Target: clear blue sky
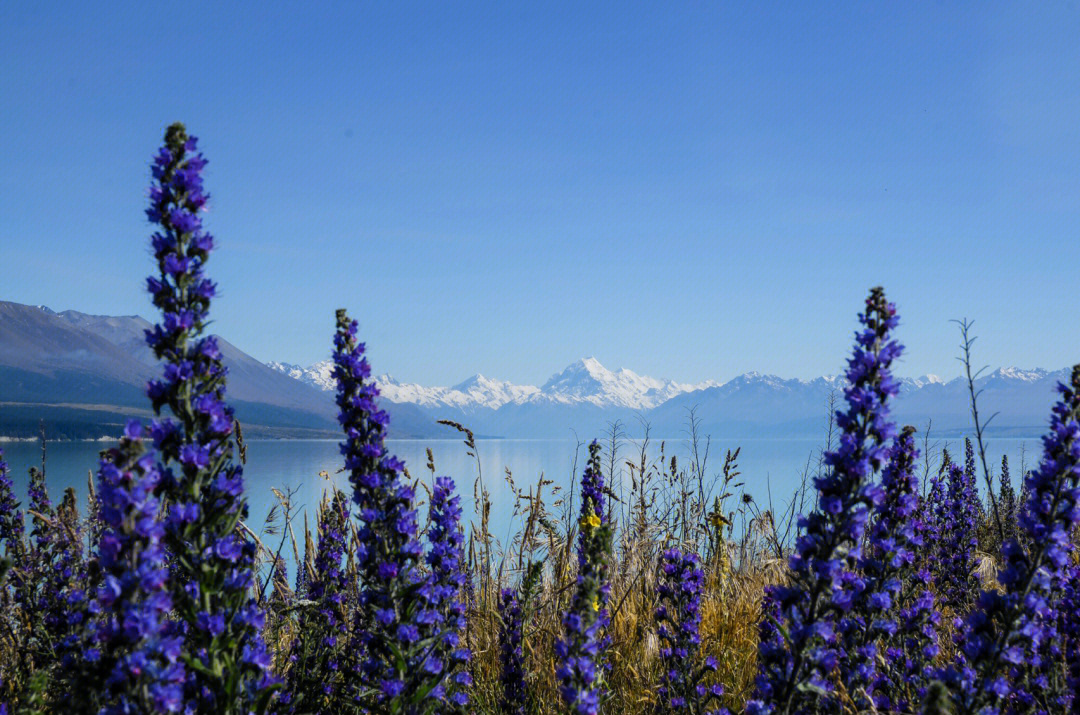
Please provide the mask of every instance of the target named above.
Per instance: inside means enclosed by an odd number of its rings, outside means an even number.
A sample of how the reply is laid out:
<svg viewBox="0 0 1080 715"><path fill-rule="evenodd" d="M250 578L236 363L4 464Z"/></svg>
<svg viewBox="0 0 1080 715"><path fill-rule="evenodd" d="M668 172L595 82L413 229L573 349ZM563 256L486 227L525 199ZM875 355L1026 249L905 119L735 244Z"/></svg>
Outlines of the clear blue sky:
<svg viewBox="0 0 1080 715"><path fill-rule="evenodd" d="M149 160L168 122L181 119L202 139L212 200L207 222L221 245L209 267L223 291L213 310L219 332L259 358L309 363L329 354L334 307L345 306L359 319L377 371L428 384L451 384L474 372L534 384L583 354L609 365L681 380L724 379L750 369L804 378L840 370L865 290L880 282L900 307L908 353L902 374L957 374L954 317L975 317L980 362L1057 368L1080 361L1080 6L1076 2L1014 3L768 3L543 4L525 10L508 3L75 3L6 2L0 13L0 298L100 313L152 313L142 280L151 267L144 210Z"/></svg>

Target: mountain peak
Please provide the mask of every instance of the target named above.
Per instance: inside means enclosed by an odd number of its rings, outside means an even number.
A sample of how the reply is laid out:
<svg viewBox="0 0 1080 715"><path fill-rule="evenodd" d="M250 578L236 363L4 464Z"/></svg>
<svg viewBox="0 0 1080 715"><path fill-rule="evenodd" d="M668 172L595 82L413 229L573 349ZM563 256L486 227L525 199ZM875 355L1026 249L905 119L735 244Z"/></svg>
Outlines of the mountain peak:
<svg viewBox="0 0 1080 715"><path fill-rule="evenodd" d="M508 385L508 383L487 377L480 373L476 373L451 388L451 389L465 392L472 389L479 388L491 388L503 385Z"/></svg>
<svg viewBox="0 0 1080 715"><path fill-rule="evenodd" d="M521 385L477 373L450 387L403 383L386 374L374 378L384 400L397 403L411 403L445 417L447 410L458 410L483 425L484 415L507 406L571 409L578 407L624 410L651 410L672 401L671 407L700 400L741 400L758 406L754 409L765 410L778 399L804 401L811 411L818 409L825 395L845 384L844 375L822 376L811 379L785 378L757 371L747 371L725 382L712 381L690 384L640 375L627 368L611 371L592 355L574 361L552 376L541 386ZM988 384L995 390L1031 385L1057 375L1041 369L1000 368L979 378L979 385ZM952 399L954 392L962 386L960 378L946 381L934 374L901 379L904 395L923 394L929 399ZM305 368L279 363L269 363L277 370L326 390L334 389L331 361L327 360ZM488 428L503 431L508 414L491 417L500 421ZM935 386L929 393L921 393L926 386Z"/></svg>
<svg viewBox="0 0 1080 715"><path fill-rule="evenodd" d="M1017 380L1025 382L1033 382L1045 378L1051 373L1043 368L1025 369L1014 367L1001 367L984 375L984 379L994 379Z"/></svg>
<svg viewBox="0 0 1080 715"><path fill-rule="evenodd" d="M575 364L580 366L587 371L591 373L605 373L610 372L595 357L591 356L582 358Z"/></svg>
<svg viewBox="0 0 1080 715"><path fill-rule="evenodd" d="M267 366L299 381L316 387L324 391L336 390L336 383L333 377L333 369L334 365L332 360L327 359L315 363L307 367L288 363L276 362L267 362ZM381 378L376 378L377 383Z"/></svg>
<svg viewBox="0 0 1080 715"><path fill-rule="evenodd" d="M559 380L575 379L580 378L584 379L603 380L609 379L614 374L594 357L590 356L581 358L571 363L561 371L555 374L545 383L545 387Z"/></svg>

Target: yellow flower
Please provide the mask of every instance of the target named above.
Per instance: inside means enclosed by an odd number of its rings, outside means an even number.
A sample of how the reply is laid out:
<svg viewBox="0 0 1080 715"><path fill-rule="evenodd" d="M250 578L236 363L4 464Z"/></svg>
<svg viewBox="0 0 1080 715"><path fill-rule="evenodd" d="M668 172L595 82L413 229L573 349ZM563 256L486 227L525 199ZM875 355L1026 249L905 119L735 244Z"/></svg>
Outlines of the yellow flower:
<svg viewBox="0 0 1080 715"><path fill-rule="evenodd" d="M719 530L724 526L729 525L730 521L722 514L715 512L708 517L714 528Z"/></svg>
<svg viewBox="0 0 1080 715"><path fill-rule="evenodd" d="M598 599L599 598L594 598L592 605L594 611L598 611L600 609L600 605Z"/></svg>
<svg viewBox="0 0 1080 715"><path fill-rule="evenodd" d="M580 524L583 529L587 527L596 528L601 525L601 521L599 517L594 513L587 517L583 517Z"/></svg>

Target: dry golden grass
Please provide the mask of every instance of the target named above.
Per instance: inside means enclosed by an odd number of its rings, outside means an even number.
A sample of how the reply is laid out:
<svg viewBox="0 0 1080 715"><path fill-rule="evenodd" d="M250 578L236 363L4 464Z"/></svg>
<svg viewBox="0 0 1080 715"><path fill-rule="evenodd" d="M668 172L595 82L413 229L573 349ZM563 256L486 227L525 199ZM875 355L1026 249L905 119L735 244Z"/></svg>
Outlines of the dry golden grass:
<svg viewBox="0 0 1080 715"><path fill-rule="evenodd" d="M606 650L608 703L605 711L634 715L655 712L655 688L660 679L659 641L655 616L659 555L665 547L676 546L701 552L706 579L702 591L701 657L715 656L719 667L709 681L724 684L726 705L737 712L751 690L755 673L761 603L765 585L786 579L786 564L762 538L769 529L747 528L739 543L730 543L731 519L707 515L698 502L670 509L671 501L639 501L639 512L627 507L620 522L631 526L621 529L611 561L609 610L611 646ZM498 594L502 587L517 587L523 565L534 559L544 560L543 580L528 612L525 634L526 670L531 699L530 714L561 713L554 643L562 634L561 620L576 582L575 527L564 515L572 504L555 500L565 513L555 521L532 490L522 509L525 526L507 552L491 559L502 566L494 577L484 576L480 538L474 538L471 559L478 585L469 619L468 643L473 652L473 706L476 712L496 712L501 691L500 672ZM538 537L530 531L542 521L553 527ZM682 520L682 515L694 520L692 527Z"/></svg>

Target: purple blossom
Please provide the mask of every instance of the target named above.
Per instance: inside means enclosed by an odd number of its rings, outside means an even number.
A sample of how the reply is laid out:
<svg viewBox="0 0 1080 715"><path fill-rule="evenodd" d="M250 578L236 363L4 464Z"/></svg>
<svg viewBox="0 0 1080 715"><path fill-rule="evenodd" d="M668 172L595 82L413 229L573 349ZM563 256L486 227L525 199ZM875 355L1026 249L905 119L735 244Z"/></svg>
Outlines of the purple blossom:
<svg viewBox="0 0 1080 715"><path fill-rule="evenodd" d="M556 670L564 703L568 709L581 715L596 715L605 696L604 678L606 669L603 653L611 641L605 633L608 623L607 605L610 591L608 576L612 537L611 527L606 523L605 492L600 464L600 445L594 440L589 447L589 460L581 481L581 506L577 541L578 570L577 583L569 608L563 615L563 637L556 642L555 651L560 662Z"/></svg>
<svg viewBox="0 0 1080 715"><path fill-rule="evenodd" d="M417 641L421 626L441 617L427 596L433 581L418 568L422 550L417 535L417 518L413 503L414 492L402 479L403 464L385 450L387 415L377 406L378 390L368 379L372 371L364 355L364 345L356 341L357 324L339 309L334 344L334 376L337 382L336 400L340 410L339 419L346 437L341 447L352 488L358 520L356 558L361 584L355 629L355 642L349 649L363 654L354 670L353 696L360 703L374 696L369 709L391 713L423 712L445 692L446 663L436 668L423 641Z"/></svg>
<svg viewBox="0 0 1080 715"><path fill-rule="evenodd" d="M759 653L759 671L755 692L747 707L749 715L801 712L828 701L833 686L829 676L843 658L836 624L849 613L865 583L855 570L861 558L863 537L871 509L882 502L882 490L870 481L887 457L886 442L895 436L895 426L888 420L887 401L898 393L898 384L888 370L903 348L889 336L897 323L894 305L887 302L881 288L873 288L860 318L863 328L856 333L856 346L847 366L846 410L838 411L835 419L841 431L838 450L825 454L827 473L815 481L818 492L818 509L800 521L802 532L790 561L791 585L772 587L768 596L786 633L782 646L777 639L783 632L765 633Z"/></svg>
<svg viewBox="0 0 1080 715"><path fill-rule="evenodd" d="M1019 520L1022 533L1031 543L1027 550L1016 539L1008 541L1003 548L1004 566L997 577L1005 591L983 590L974 611L964 620L959 638L963 661L944 670L942 676L950 685L955 710L962 715L999 712L1006 707L1011 711L1045 710L1062 711L1068 696L1047 686L1044 660L1059 638L1054 603L1064 593L1070 593L1069 574L1070 535L1080 521L1080 365L1073 367L1070 383L1059 385L1060 399L1052 409L1049 433L1043 437L1043 455L1039 467L1025 477L1027 497Z"/></svg>
<svg viewBox="0 0 1080 715"><path fill-rule="evenodd" d="M343 690L343 681L348 655L344 650L348 629L345 601L348 581L342 566L346 543L346 526L349 516L345 495L335 489L333 500L324 500L320 507L318 523L318 543L310 580L306 581L306 596L312 605L300 612L297 635L292 645L289 658L291 664L286 685L289 695L289 712L336 713L346 709L351 701ZM301 563L299 572L307 574L307 567Z"/></svg>
<svg viewBox="0 0 1080 715"><path fill-rule="evenodd" d="M173 124L166 132L165 145L154 158L150 219L159 225L152 241L159 273L148 280L154 305L162 311L161 322L146 333L147 342L164 365L162 379L150 382L148 393L158 418L150 428L163 465L157 492L170 506L165 523L165 542L173 553L185 556L174 561L177 572L171 595L187 650L200 660L202 667L189 669L185 698L197 710L236 714L265 710L270 683L268 659L257 619L239 617L257 608L253 599L255 545L236 536L237 523L247 516L240 466L232 461L232 410L224 401L226 372L215 337L205 335L213 291L200 288L209 284L204 272L212 242L205 239L199 214L205 202L201 174L206 162L181 124Z"/></svg>
<svg viewBox="0 0 1080 715"><path fill-rule="evenodd" d="M89 698L87 711L114 714L135 712L156 713L180 712L184 704L185 667L180 660L180 638L172 633L167 621L172 605L167 582L168 574L159 509L160 503L153 493L163 479L153 452L144 447L141 427L132 422L118 445L100 461L97 494L102 529L96 552L102 582L88 605L89 621L85 637L86 657L77 660L72 667L80 698ZM150 528L136 527L148 521Z"/></svg>
<svg viewBox="0 0 1080 715"><path fill-rule="evenodd" d="M657 689L660 712L684 715L717 715L728 712L717 702L724 692L720 684L706 685L703 681L707 675L716 671L715 659L700 657L701 592L704 576L697 554L672 548L662 553L657 591L659 597L655 615L659 627L661 670L661 682Z"/></svg>

